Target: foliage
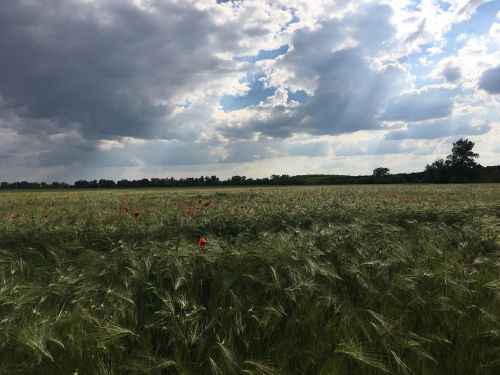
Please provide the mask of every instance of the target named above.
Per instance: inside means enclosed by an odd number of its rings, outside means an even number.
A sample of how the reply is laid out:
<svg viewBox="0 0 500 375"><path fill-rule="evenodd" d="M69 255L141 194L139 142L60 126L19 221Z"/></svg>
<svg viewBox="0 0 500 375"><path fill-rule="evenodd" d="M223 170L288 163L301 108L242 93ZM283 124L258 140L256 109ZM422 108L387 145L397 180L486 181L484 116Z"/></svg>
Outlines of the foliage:
<svg viewBox="0 0 500 375"><path fill-rule="evenodd" d="M475 158L479 157L479 154L473 152L474 142L462 138L453 143L452 151L450 155L447 156L446 160L440 159L429 165L427 165L425 169L427 182L468 182L479 177L483 168L475 162Z"/></svg>
<svg viewBox="0 0 500 375"><path fill-rule="evenodd" d="M378 177L388 176L390 173L390 169L388 168L382 167L378 167L373 170L373 176Z"/></svg>
<svg viewBox="0 0 500 375"><path fill-rule="evenodd" d="M466 185L458 186L375 186L247 189L131 190L19 193L0 193L0 374L381 374L495 374L499 372L500 328L500 244L499 239L500 191L497 185ZM204 249L198 245L200 235L208 239Z"/></svg>
<svg viewBox="0 0 500 375"><path fill-rule="evenodd" d="M448 181L450 177L449 166L447 162L443 159L439 159L431 164L426 166L425 171L427 178L428 182L434 182L443 183Z"/></svg>
<svg viewBox="0 0 500 375"><path fill-rule="evenodd" d="M477 164L474 159L479 157L479 154L473 152L474 142L462 138L457 141L453 143L452 152L447 158L448 163L451 167L474 168L478 165Z"/></svg>

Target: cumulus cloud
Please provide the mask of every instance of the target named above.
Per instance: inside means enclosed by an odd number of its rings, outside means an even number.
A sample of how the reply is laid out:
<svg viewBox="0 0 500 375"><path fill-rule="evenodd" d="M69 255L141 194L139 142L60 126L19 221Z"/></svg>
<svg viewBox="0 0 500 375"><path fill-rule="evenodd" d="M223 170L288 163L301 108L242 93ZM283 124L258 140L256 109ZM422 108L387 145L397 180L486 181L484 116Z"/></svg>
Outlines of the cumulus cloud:
<svg viewBox="0 0 500 375"><path fill-rule="evenodd" d="M454 82L458 81L461 77L461 71L459 67L447 65L443 70L442 73L444 77L447 82Z"/></svg>
<svg viewBox="0 0 500 375"><path fill-rule="evenodd" d="M388 106L380 118L385 121L419 121L449 116L452 112L453 108L453 90L440 89L432 89L404 94L394 99Z"/></svg>
<svg viewBox="0 0 500 375"><path fill-rule="evenodd" d="M225 58L224 53L237 54L252 52L254 47L245 47L264 38L270 33L267 22L250 26L236 27L237 18L231 18L223 24L217 24L218 14L210 10L201 10L191 1L176 2L162 1L141 2L141 6L131 2L110 0L95 2L53 0L47 3L23 0L5 3L0 12L0 50L5 51L0 62L0 94L10 108L15 108L18 116L27 120L49 120L56 129L45 129L48 132L75 128L88 139L115 138L126 136L145 138L176 138L178 122L171 117L178 105L192 102L196 95L200 96L207 91L217 92L230 80L242 75L240 66L229 58ZM42 121L36 126L44 128L46 124Z"/></svg>
<svg viewBox="0 0 500 375"><path fill-rule="evenodd" d="M500 94L500 66L495 68L484 71L480 78L479 87L489 93L494 94Z"/></svg>
<svg viewBox="0 0 500 375"><path fill-rule="evenodd" d="M304 115L302 130L314 134L337 134L347 132L352 132L363 129L377 129L381 123L376 119L377 115L398 88L404 82L406 77L404 71L396 65L388 65L378 69L371 68L358 49L351 49L337 52L333 54L325 66L325 70L321 71L320 82L313 97L303 111Z"/></svg>
<svg viewBox="0 0 500 375"><path fill-rule="evenodd" d="M478 124L473 125L471 120L463 119L458 119L450 120L446 119L425 123L412 123L408 125L405 130L398 130L392 131L386 134L385 138L391 140L420 139L435 139L452 136L456 137L474 135L479 135L484 134L490 131L491 127L489 123L482 121Z"/></svg>
<svg viewBox="0 0 500 375"><path fill-rule="evenodd" d="M248 109L264 115L256 115L242 121L240 117L222 126L221 131L228 137L248 137L252 134L258 133L273 137L285 138L298 133L318 135L349 133L364 129L380 129L381 123L377 116L392 97L396 96L408 83L408 77L404 68L395 63L377 65L370 61L369 56L375 55L381 45L390 40L394 33L390 20L392 13L387 5L368 7L358 14L323 22L315 29L300 29L294 33L291 42L292 49L285 55L279 58L266 72L269 85L294 90L305 90L311 95L307 103L296 106L290 106L283 103L273 106L266 102Z"/></svg>

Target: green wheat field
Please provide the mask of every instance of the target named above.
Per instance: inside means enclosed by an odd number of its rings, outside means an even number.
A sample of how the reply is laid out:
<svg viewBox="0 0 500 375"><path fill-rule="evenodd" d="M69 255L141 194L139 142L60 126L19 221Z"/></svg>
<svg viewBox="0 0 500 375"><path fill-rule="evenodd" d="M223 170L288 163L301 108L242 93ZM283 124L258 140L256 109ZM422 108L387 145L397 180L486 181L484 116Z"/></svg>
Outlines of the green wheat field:
<svg viewBox="0 0 500 375"><path fill-rule="evenodd" d="M0 374L312 374L500 374L500 185L465 185L401 185L218 189L60 191L46 192L0 192ZM208 244L201 248L197 242L203 235Z"/></svg>

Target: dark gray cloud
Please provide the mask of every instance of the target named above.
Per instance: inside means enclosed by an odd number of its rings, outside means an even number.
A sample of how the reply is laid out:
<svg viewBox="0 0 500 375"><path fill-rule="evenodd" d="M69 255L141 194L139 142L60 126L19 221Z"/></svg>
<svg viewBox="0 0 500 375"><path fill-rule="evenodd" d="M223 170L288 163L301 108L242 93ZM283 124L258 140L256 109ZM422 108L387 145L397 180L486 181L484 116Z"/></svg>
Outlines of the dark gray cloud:
<svg viewBox="0 0 500 375"><path fill-rule="evenodd" d="M92 167L114 167L118 168L125 167L130 167L138 165L138 162L131 158L130 149L125 152L119 149L107 150L102 150L95 148L77 148L70 146L62 146L58 148L56 147L50 150L26 156L26 162L22 165L39 168L40 167L55 167L59 166L87 168Z"/></svg>
<svg viewBox="0 0 500 375"><path fill-rule="evenodd" d="M242 38L242 31L229 24L217 28L209 14L198 10L187 2L149 1L150 10L143 10L127 1L109 0L91 3L74 0L50 0L41 2L20 0L4 2L0 10L0 92L5 106L13 110L23 120L18 125L22 131L34 131L33 121L37 122L36 130L51 133L75 128L87 139L116 138L122 136L145 138L170 138L176 124L169 121L175 99L184 93L203 88L235 68L231 63L214 56L218 50L238 50L238 39Z"/></svg>
<svg viewBox="0 0 500 375"><path fill-rule="evenodd" d="M388 105L384 112L380 117L381 120L388 121L421 121L431 119L447 117L453 112L453 104L454 90L440 89L431 89L414 93L404 94L398 97Z"/></svg>
<svg viewBox="0 0 500 375"><path fill-rule="evenodd" d="M444 77L447 82L454 82L460 79L461 77L461 71L459 67L453 66L447 66L443 69L442 73Z"/></svg>
<svg viewBox="0 0 500 375"><path fill-rule="evenodd" d="M492 94L500 94L500 66L484 71L480 78L479 87L484 90Z"/></svg>
<svg viewBox="0 0 500 375"><path fill-rule="evenodd" d="M321 70L318 88L308 104L303 109L302 129L312 134L336 134L352 132L365 129L376 129L380 127L380 122L375 118L385 104L394 93L393 89L400 85L406 77L404 73L399 67L390 65L378 70L373 70L363 56L361 50L354 48L333 53Z"/></svg>
<svg viewBox="0 0 500 375"><path fill-rule="evenodd" d="M12 155L17 155L17 161L21 166L37 168L58 167L64 166L69 167L85 168L92 167L129 167L137 165L137 161L133 159L138 156L131 150L124 150L119 148L109 149L102 149L97 142L90 142L81 137L75 130L71 132L57 134L35 139L25 135L20 138L14 138L12 145L13 148L25 147L25 151L21 153L12 151Z"/></svg>
<svg viewBox="0 0 500 375"><path fill-rule="evenodd" d="M393 140L418 139L435 139L452 136L456 137L461 136L485 134L490 131L491 127L489 123L485 123L475 126L471 125L469 119L445 119L443 120L439 120L429 123L420 124L414 123L407 125L406 130L400 130L392 131L386 134L386 139Z"/></svg>

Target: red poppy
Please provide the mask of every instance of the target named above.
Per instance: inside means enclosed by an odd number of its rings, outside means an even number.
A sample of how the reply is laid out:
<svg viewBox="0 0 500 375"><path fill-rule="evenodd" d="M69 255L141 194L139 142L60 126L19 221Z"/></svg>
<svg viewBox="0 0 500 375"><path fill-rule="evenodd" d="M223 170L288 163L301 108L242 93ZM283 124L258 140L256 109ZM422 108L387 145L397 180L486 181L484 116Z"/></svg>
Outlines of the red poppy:
<svg viewBox="0 0 500 375"><path fill-rule="evenodd" d="M124 206L123 209L125 213L127 213L131 210L130 209L128 206Z"/></svg>
<svg viewBox="0 0 500 375"><path fill-rule="evenodd" d="M212 201L210 200L204 203L204 207L207 207L211 205L212 203Z"/></svg>
<svg viewBox="0 0 500 375"><path fill-rule="evenodd" d="M207 242L206 238L203 236L202 235L199 239L198 243L200 247L200 248L204 248L206 246Z"/></svg>
<svg viewBox="0 0 500 375"><path fill-rule="evenodd" d="M133 215L136 217L139 217L140 216L140 212L138 211L134 211Z"/></svg>

